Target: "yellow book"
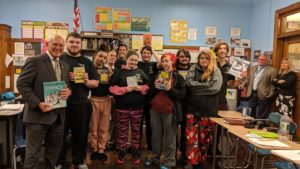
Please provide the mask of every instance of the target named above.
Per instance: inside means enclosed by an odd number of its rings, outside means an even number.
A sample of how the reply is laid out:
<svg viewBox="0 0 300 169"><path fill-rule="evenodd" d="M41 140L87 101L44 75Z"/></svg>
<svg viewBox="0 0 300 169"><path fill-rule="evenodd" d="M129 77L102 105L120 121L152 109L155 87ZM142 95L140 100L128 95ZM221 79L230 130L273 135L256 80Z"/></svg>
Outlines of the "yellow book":
<svg viewBox="0 0 300 169"><path fill-rule="evenodd" d="M73 72L74 70L75 78L75 83L84 83L84 77L85 71L85 67L74 67Z"/></svg>

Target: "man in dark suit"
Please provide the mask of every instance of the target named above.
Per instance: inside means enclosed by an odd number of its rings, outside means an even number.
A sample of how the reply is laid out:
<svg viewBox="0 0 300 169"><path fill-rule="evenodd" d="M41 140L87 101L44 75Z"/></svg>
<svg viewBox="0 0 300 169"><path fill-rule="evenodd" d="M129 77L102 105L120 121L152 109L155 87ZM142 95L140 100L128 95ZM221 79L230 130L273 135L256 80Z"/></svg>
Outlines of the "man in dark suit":
<svg viewBox="0 0 300 169"><path fill-rule="evenodd" d="M273 86L272 81L277 75L277 71L273 67L269 65L269 61L265 55L260 55L258 61L258 65L251 67L250 70L249 75L241 85L241 87L245 86L248 83L247 94L248 99L249 97L248 104L252 111L251 110L251 115L252 117L261 119L262 118L267 118L268 116L271 103L274 94L275 88L275 86Z"/></svg>
<svg viewBox="0 0 300 169"><path fill-rule="evenodd" d="M48 39L46 45L48 48L47 52L44 54L28 58L17 81L17 87L25 102L24 115L23 119L26 129L26 151L24 169L34 169L38 163L39 153L44 142L45 150L45 169L53 169L57 160L63 140L65 112L65 108L58 108L54 109L52 105L48 103L45 103L43 85L44 82L63 81L68 85L68 65L61 61L58 60L64 49L64 40L60 35L56 35ZM72 92L66 87L60 91L59 96L66 99Z"/></svg>

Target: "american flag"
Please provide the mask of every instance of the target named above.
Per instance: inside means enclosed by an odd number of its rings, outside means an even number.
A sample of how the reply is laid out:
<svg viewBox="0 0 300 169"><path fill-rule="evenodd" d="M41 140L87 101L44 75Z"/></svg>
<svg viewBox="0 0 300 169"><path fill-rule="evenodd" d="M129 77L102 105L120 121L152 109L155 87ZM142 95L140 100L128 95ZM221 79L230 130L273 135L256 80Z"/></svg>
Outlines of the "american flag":
<svg viewBox="0 0 300 169"><path fill-rule="evenodd" d="M74 0L74 4L73 17L73 32L77 32L79 27L80 10L79 9L78 4L78 0Z"/></svg>

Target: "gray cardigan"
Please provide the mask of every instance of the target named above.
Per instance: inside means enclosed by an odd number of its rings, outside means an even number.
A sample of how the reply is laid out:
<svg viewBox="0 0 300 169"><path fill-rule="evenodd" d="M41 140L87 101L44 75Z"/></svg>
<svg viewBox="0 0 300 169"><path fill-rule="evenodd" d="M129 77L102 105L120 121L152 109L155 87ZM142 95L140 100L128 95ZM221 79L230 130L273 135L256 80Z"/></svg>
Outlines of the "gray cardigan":
<svg viewBox="0 0 300 169"><path fill-rule="evenodd" d="M220 69L216 67L214 72L210 80L209 81L199 82L195 77L195 75L200 76L202 75L201 71L202 73L201 67L200 67L197 65L193 65L189 70L186 79L186 85L189 90L191 95L212 95L216 94L220 91L222 84L223 81L222 76Z"/></svg>

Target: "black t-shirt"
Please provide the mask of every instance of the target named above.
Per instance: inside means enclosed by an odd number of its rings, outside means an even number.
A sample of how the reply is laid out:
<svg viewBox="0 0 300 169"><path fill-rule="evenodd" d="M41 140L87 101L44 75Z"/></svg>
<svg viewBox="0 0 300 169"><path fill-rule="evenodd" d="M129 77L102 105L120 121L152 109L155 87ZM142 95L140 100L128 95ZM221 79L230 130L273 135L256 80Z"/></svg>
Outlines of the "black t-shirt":
<svg viewBox="0 0 300 169"><path fill-rule="evenodd" d="M235 80L235 77L233 75L229 74L228 73L228 72L231 67L231 66L227 60L226 62L222 67L218 61L218 66L220 70L222 75L223 81L221 89L219 93L219 99L220 103L222 101L226 101L226 93L227 87L229 80Z"/></svg>
<svg viewBox="0 0 300 169"><path fill-rule="evenodd" d="M120 87L124 87L127 86L127 77L129 77L136 76L138 84L139 85L143 85L148 84L148 78L144 72L140 69L126 70L128 69L117 69L114 73L111 79L111 86L115 86L116 85ZM116 108L121 109L127 109L131 108L138 109L143 108L144 102L144 97L141 93L140 91L132 91L120 96L115 95L115 104Z"/></svg>
<svg viewBox="0 0 300 169"><path fill-rule="evenodd" d="M121 59L117 59L115 63L115 68L117 69L121 69L122 65L126 65L126 60Z"/></svg>
<svg viewBox="0 0 300 169"><path fill-rule="evenodd" d="M101 97L108 96L109 94L109 85L110 77L108 76L109 72L107 67L103 66L102 68L96 68L98 75L99 79L99 83L98 87L91 90L91 95L94 96Z"/></svg>
<svg viewBox="0 0 300 169"><path fill-rule="evenodd" d="M89 79L96 80L98 80L98 75L96 70L93 64L89 59L82 55L78 56L80 57L75 57L71 56L66 53L64 53L59 59L63 61L70 66L69 72L73 72L73 68L76 67L85 67L85 72L88 73ZM86 101L90 90L90 88L86 87L84 83L75 83L74 81L70 81L70 85L72 92L72 96L71 94L69 102L74 103L78 102L79 101Z"/></svg>
<svg viewBox="0 0 300 169"><path fill-rule="evenodd" d="M147 95L149 98L150 99L152 98L155 92L155 87L154 82L156 77L158 73L157 63L155 62L140 62L142 61L138 62L138 68L144 71L144 73L148 76L149 80L149 84L148 82L149 88L150 88L148 93Z"/></svg>

